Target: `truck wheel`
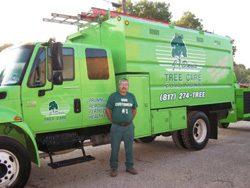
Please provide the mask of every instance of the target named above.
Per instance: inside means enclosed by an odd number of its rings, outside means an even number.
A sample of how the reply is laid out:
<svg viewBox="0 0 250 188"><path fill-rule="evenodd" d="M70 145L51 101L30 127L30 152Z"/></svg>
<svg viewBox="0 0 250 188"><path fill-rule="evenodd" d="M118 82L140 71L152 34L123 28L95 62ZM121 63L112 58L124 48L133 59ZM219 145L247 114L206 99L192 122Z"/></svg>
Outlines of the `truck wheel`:
<svg viewBox="0 0 250 188"><path fill-rule="evenodd" d="M31 168L31 164L29 156L26 150L21 143L20 143L16 140L8 136L0 136L0 187L16 188L20 188L24 187L29 177Z"/></svg>
<svg viewBox="0 0 250 188"><path fill-rule="evenodd" d="M148 143L153 142L155 140L156 136L155 135L153 136L143 137L135 140L139 141L137 142Z"/></svg>
<svg viewBox="0 0 250 188"><path fill-rule="evenodd" d="M193 112L188 113L187 125L187 129L181 130L181 131L183 142L186 147L186 148L191 149L200 150L204 148L208 142L210 134L210 124L208 119L206 115L202 112L193 111Z"/></svg>
<svg viewBox="0 0 250 188"><path fill-rule="evenodd" d="M176 146L178 147L187 149L183 142L182 135L181 136L181 131L180 130L172 132L172 139Z"/></svg>
<svg viewBox="0 0 250 188"><path fill-rule="evenodd" d="M229 124L230 123L221 123L221 127L224 128L228 128Z"/></svg>

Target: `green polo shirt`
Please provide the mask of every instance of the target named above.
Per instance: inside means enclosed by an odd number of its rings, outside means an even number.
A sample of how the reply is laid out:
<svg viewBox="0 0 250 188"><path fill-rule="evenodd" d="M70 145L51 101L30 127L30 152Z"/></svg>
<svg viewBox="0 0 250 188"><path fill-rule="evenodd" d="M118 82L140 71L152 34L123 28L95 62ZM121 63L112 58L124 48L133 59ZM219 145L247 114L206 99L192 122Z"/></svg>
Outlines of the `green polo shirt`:
<svg viewBox="0 0 250 188"><path fill-rule="evenodd" d="M128 123L132 121L132 109L136 109L138 105L135 97L132 93L127 92L127 94L126 95L122 95L118 92L115 92L110 95L107 103L106 106L109 109L113 111L111 111L112 115L112 118L113 122L120 123Z"/></svg>

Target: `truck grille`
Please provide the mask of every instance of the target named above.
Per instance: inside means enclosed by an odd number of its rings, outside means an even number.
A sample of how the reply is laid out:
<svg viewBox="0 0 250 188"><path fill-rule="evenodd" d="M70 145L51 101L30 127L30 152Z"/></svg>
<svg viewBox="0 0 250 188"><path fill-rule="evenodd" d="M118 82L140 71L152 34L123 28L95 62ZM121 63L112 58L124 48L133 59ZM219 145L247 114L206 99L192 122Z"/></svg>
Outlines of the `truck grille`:
<svg viewBox="0 0 250 188"><path fill-rule="evenodd" d="M244 114L246 114L250 113L250 91L248 92L244 92Z"/></svg>

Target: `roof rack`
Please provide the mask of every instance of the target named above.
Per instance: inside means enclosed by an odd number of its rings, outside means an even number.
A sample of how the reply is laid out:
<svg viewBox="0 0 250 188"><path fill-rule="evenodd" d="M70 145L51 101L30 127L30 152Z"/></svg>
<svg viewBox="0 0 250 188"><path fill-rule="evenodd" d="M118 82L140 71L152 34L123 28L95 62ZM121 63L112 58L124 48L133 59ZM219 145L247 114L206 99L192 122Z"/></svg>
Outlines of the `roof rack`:
<svg viewBox="0 0 250 188"><path fill-rule="evenodd" d="M49 18L43 18L43 21L48 22L58 23L62 24L73 25L78 26L83 24L86 22L82 22L79 16L73 16L61 14L53 13L51 14L52 18L48 19Z"/></svg>
<svg viewBox="0 0 250 188"><path fill-rule="evenodd" d="M169 25L169 23L155 20L141 17L123 13L108 10L92 7L90 11L91 12L81 12L83 13L76 15L78 16L73 16L61 14L53 13L51 14L53 18L49 19L48 18L44 18L43 21L48 22L59 23L63 24L72 25L78 26L78 30L80 30L80 28L82 28L92 24L93 23L97 22L99 23L111 18L119 16L123 16L135 18L153 22L165 24Z"/></svg>

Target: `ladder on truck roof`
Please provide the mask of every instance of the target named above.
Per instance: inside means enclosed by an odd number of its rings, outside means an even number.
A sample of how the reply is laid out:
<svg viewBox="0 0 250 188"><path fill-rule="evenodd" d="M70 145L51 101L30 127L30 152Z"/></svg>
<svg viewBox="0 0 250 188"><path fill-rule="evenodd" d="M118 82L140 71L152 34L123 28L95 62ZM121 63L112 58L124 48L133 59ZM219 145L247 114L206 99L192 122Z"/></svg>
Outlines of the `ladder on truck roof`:
<svg viewBox="0 0 250 188"><path fill-rule="evenodd" d="M131 17L133 18L140 19L153 22L165 24L169 25L169 23L155 20L141 17L123 13L107 10L92 7L90 12L82 12L82 13L75 16L66 15L62 14L52 13L52 19L44 18L43 21L48 22L59 23L63 24L72 25L78 26L78 30L80 30L82 28L92 24L93 23L99 23L114 17L121 16Z"/></svg>

